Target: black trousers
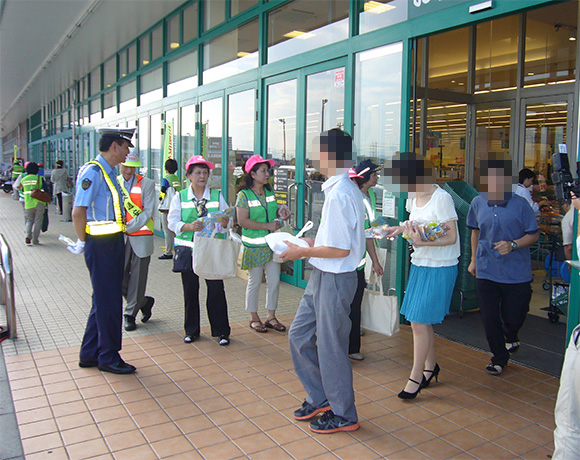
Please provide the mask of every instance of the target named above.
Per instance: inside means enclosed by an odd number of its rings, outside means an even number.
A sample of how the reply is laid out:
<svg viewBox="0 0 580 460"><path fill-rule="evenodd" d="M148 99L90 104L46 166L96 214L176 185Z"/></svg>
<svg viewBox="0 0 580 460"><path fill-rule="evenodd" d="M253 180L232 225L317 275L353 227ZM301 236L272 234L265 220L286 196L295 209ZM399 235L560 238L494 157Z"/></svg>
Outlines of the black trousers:
<svg viewBox="0 0 580 460"><path fill-rule="evenodd" d="M518 333L524 322L528 311L532 293L531 282L512 284L500 283L484 279L477 279L476 284L477 295L483 323L488 343L493 356L491 362L503 366L507 365L509 358L509 353L505 347L506 342L519 342Z"/></svg>
<svg viewBox="0 0 580 460"><path fill-rule="evenodd" d="M206 280L207 290L207 297L206 306L211 329L211 335L215 337L222 336L230 336L230 329L228 315L228 310L223 280ZM181 272L184 296L185 310L185 322L184 327L186 335L196 336L200 334L200 316L199 293L199 278L192 270Z"/></svg>
<svg viewBox="0 0 580 460"><path fill-rule="evenodd" d="M366 288L365 273L364 268L360 270L356 270L357 276L357 289L356 287L355 295L350 307L350 313L349 317L352 323L349 338L349 354L358 353L360 352L361 342L360 332L361 322L361 307L365 286Z"/></svg>
<svg viewBox="0 0 580 460"><path fill-rule="evenodd" d="M62 203L62 192L58 193L57 192L56 197L57 197L59 213L62 214L63 214Z"/></svg>

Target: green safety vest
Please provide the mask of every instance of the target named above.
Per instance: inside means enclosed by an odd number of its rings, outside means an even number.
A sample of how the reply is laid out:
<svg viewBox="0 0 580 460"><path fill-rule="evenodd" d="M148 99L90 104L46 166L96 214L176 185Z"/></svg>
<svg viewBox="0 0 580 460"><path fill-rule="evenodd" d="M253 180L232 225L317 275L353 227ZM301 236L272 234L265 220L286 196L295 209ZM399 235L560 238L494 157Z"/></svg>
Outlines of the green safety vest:
<svg viewBox="0 0 580 460"><path fill-rule="evenodd" d="M365 207L365 230L370 228L370 223L376 219L376 196L375 192L371 189L368 190L369 193L370 201L370 204L366 197L363 200ZM367 252L366 249L363 257L356 270L360 270L366 265L366 258ZM376 239L375 241L375 246L379 247Z"/></svg>
<svg viewBox="0 0 580 460"><path fill-rule="evenodd" d="M23 190L24 196L24 203L25 209L31 209L36 207L40 201L36 199L32 198L31 193L33 189L41 189L42 185L42 181L40 177L32 174L27 174L21 181L21 185Z"/></svg>
<svg viewBox="0 0 580 460"><path fill-rule="evenodd" d="M192 200L188 202L188 193L189 187L180 191L181 211L181 220L186 223L192 223L198 219L197 204ZM220 190L210 190L210 200L206 203L206 207L208 214L214 212L219 211L220 199ZM192 246L194 235L194 231L187 231L175 236L177 241L176 244L183 246ZM217 238L225 238L224 234L218 234Z"/></svg>
<svg viewBox="0 0 580 460"><path fill-rule="evenodd" d="M249 211L249 218L257 222L264 223L272 222L276 219L278 208L274 192L264 189L265 195L266 207L264 207L255 193L250 189L245 189L240 192L244 193L248 201ZM263 247L268 246L264 237L272 232L268 230L255 230L242 228L242 242L247 247Z"/></svg>
<svg viewBox="0 0 580 460"><path fill-rule="evenodd" d="M25 170L23 166L19 164L14 164L16 165L13 165L12 175L12 179L14 180L18 178L24 171Z"/></svg>
<svg viewBox="0 0 580 460"><path fill-rule="evenodd" d="M171 187L173 187L175 190L177 192L181 190L181 184L178 177L174 174L168 174L166 177Z"/></svg>

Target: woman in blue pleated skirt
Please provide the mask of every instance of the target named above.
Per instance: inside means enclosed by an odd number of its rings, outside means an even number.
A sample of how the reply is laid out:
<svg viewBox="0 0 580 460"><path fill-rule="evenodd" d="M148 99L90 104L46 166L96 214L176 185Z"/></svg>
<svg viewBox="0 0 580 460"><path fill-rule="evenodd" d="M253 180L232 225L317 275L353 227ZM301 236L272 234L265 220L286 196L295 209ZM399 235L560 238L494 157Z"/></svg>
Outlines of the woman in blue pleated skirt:
<svg viewBox="0 0 580 460"><path fill-rule="evenodd" d="M457 215L452 198L448 193L435 184L435 169L432 163L422 156L412 153L399 153L385 164L386 174L390 174L395 189L410 193L405 207L410 214L409 219L401 225L400 230L413 247L410 274L403 302L400 311L411 324L412 328L414 349L413 366L410 377L404 389L398 396L402 399L414 399L422 388L428 387L434 377L437 382L440 369L435 357L433 324L440 324L449 311L451 299L457 276L457 268L460 246L457 230Z"/></svg>

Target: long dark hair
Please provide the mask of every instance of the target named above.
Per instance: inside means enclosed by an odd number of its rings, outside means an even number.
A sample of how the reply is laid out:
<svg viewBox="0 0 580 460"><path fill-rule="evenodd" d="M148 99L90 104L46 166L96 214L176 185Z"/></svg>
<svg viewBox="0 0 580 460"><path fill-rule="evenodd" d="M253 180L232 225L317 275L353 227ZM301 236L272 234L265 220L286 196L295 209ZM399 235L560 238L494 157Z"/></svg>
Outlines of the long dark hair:
<svg viewBox="0 0 580 460"><path fill-rule="evenodd" d="M251 170L244 175L241 180L237 187L237 192L247 189L251 189L254 183L254 180L251 175L252 172L256 172L262 164L269 164L261 162L254 165ZM265 190L272 191L271 185L268 183L264 185Z"/></svg>
<svg viewBox="0 0 580 460"><path fill-rule="evenodd" d="M364 177L355 177L354 180L360 189L362 189L362 187L366 182L370 181L371 177L370 175L367 176L366 174L362 176Z"/></svg>

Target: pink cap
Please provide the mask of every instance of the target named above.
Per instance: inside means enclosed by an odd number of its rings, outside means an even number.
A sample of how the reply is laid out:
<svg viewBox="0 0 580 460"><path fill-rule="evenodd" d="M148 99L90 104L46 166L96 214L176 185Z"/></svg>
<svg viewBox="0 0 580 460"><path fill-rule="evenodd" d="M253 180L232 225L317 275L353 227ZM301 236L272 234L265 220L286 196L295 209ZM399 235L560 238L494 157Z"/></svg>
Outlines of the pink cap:
<svg viewBox="0 0 580 460"><path fill-rule="evenodd" d="M244 169L246 173L249 173L252 168L257 164L264 163L268 163L270 166L270 168L274 167L275 163L276 162L272 159L265 159L261 156L257 154L251 156L246 162Z"/></svg>
<svg viewBox="0 0 580 460"><path fill-rule="evenodd" d="M199 164L207 165L210 170L215 168L215 164L208 161L201 155L193 155L187 162L185 166L186 172L189 168L189 166Z"/></svg>
<svg viewBox="0 0 580 460"><path fill-rule="evenodd" d="M362 176L358 174L354 168L350 168L348 172L348 176L350 179L357 178L362 178Z"/></svg>

